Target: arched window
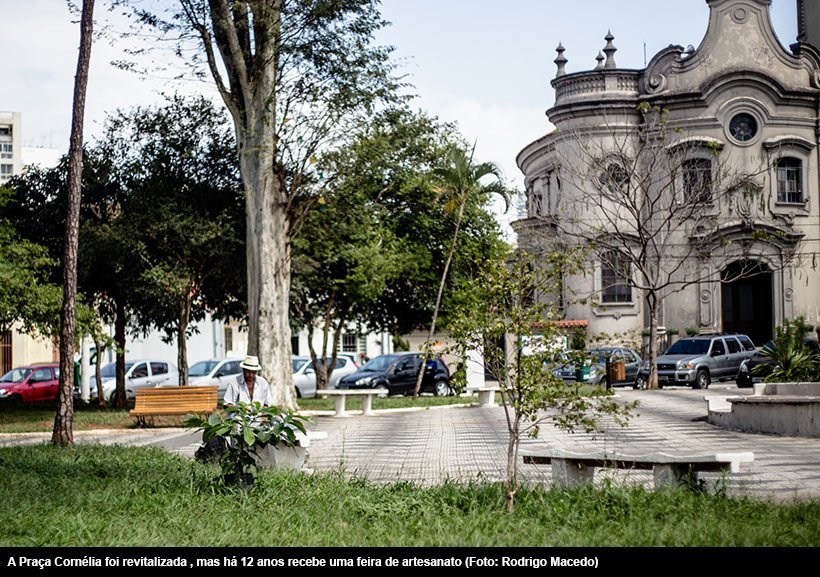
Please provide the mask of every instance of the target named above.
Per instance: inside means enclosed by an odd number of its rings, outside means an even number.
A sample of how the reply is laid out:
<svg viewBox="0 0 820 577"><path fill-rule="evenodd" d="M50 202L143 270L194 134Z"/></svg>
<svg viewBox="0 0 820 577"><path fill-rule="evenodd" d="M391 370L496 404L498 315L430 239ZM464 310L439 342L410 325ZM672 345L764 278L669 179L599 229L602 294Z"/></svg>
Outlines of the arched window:
<svg viewBox="0 0 820 577"><path fill-rule="evenodd" d="M704 158L695 158L686 160L682 164L683 183L684 197L687 202L698 202L703 203L712 201L712 160Z"/></svg>
<svg viewBox="0 0 820 577"><path fill-rule="evenodd" d="M781 157L776 164L777 186L777 196L778 202L785 203L798 203L802 204L804 201L802 175L802 160L792 157Z"/></svg>

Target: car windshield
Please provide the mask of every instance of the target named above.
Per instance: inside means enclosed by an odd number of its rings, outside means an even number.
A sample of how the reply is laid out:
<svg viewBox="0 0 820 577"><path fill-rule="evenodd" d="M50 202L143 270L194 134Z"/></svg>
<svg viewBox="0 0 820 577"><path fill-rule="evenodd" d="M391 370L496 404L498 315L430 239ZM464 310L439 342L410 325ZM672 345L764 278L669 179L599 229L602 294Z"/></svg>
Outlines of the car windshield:
<svg viewBox="0 0 820 577"><path fill-rule="evenodd" d="M293 372L295 373L299 371L308 361L308 359L292 359Z"/></svg>
<svg viewBox="0 0 820 577"><path fill-rule="evenodd" d="M667 355L681 355L706 354L709 349L710 341L705 339L682 339L673 344L666 352Z"/></svg>
<svg viewBox="0 0 820 577"><path fill-rule="evenodd" d="M5 374L0 378L0 382L4 382L17 383L22 382L32 371L32 369L26 368L15 368Z"/></svg>
<svg viewBox="0 0 820 577"><path fill-rule="evenodd" d="M209 374L216 368L220 361L202 361L195 364L189 368L189 377L205 376Z"/></svg>
<svg viewBox="0 0 820 577"><path fill-rule="evenodd" d="M596 350L590 350L589 353L593 363L603 364L607 364L607 358L613 355L615 351L610 349L611 350L603 349Z"/></svg>
<svg viewBox="0 0 820 577"><path fill-rule="evenodd" d="M361 372L381 372L387 370L401 355L382 355L371 360L360 369Z"/></svg>
<svg viewBox="0 0 820 577"><path fill-rule="evenodd" d="M116 375L116 362L112 362L102 367L101 372L101 378L114 378ZM133 366L134 362L125 362L125 372L127 373L129 369Z"/></svg>

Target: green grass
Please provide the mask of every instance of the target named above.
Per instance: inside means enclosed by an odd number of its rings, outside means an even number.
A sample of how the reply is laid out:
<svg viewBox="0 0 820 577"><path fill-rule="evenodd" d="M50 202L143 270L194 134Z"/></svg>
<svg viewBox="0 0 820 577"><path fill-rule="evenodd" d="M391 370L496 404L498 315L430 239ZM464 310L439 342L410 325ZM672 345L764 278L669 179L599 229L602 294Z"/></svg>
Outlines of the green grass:
<svg viewBox="0 0 820 577"><path fill-rule="evenodd" d="M521 490L514 514L504 512L502 487L497 484L448 484L425 488L403 483L380 487L361 480L346 481L341 474L310 476L298 473L258 472L256 486L247 493L221 490L211 485L218 470L155 449L90 446L60 449L45 446L0 448L0 473L6 505L0 509L0 546L633 546L820 546L820 500L782 504L680 491L653 493L640 488L609 487L568 491Z"/></svg>

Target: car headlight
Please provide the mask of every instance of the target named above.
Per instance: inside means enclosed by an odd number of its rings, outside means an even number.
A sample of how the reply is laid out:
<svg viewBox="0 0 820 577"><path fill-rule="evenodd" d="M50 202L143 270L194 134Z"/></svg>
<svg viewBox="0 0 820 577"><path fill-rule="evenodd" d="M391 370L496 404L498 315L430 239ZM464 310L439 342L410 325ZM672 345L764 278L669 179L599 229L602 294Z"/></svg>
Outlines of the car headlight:
<svg viewBox="0 0 820 577"><path fill-rule="evenodd" d="M2 388L4 389L0 389L0 397L4 397L9 395L9 393L8 389Z"/></svg>
<svg viewBox="0 0 820 577"><path fill-rule="evenodd" d="M747 361L743 361L740 366L739 371L739 372L744 373L748 373L749 371L748 364L747 366Z"/></svg>
<svg viewBox="0 0 820 577"><path fill-rule="evenodd" d="M365 385L369 384L373 381L373 377L365 377L357 380L355 384L358 385Z"/></svg>
<svg viewBox="0 0 820 577"><path fill-rule="evenodd" d="M678 366L679 369L694 369L696 366L696 364L692 362L680 362Z"/></svg>
<svg viewBox="0 0 820 577"><path fill-rule="evenodd" d="M648 361L644 361L642 364L641 368L644 370L648 371L650 368L650 362Z"/></svg>

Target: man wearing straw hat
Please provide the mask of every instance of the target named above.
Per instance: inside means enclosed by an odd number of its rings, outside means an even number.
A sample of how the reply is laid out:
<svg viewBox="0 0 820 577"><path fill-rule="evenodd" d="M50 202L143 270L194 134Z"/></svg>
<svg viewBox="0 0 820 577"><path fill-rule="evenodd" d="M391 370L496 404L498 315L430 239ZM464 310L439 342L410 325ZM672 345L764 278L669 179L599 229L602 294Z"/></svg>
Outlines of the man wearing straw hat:
<svg viewBox="0 0 820 577"><path fill-rule="evenodd" d="M268 382L262 377L257 374L261 369L257 356L246 356L240 366L243 370L243 374L237 376L236 380L229 383L223 401L224 408L231 408L240 402L248 403L253 402L259 402L263 406L273 406L273 401Z"/></svg>

